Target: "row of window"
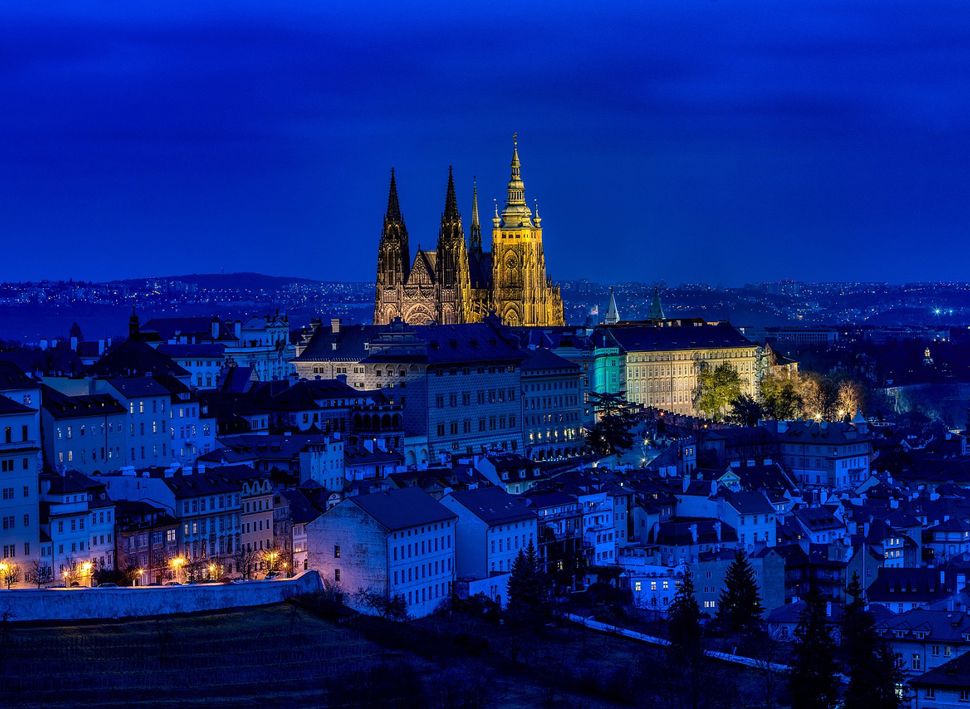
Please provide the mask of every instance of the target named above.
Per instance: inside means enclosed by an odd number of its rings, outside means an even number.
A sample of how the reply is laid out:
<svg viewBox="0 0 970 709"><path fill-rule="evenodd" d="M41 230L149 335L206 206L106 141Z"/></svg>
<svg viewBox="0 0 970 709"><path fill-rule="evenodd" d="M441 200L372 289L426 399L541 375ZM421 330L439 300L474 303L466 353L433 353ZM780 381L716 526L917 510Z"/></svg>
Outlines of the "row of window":
<svg viewBox="0 0 970 709"><path fill-rule="evenodd" d="M447 572L450 573L452 569L452 558L447 558L424 563L414 566L410 566L405 569L394 570L393 575L393 583L396 585L424 579L429 576L436 575Z"/></svg>

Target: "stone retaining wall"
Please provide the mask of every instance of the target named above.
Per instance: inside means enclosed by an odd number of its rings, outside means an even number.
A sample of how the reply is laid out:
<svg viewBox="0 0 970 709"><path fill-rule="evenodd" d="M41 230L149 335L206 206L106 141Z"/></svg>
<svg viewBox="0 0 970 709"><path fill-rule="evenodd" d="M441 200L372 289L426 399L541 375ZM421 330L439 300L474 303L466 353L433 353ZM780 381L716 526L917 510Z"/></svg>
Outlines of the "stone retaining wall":
<svg viewBox="0 0 970 709"><path fill-rule="evenodd" d="M320 591L323 586L316 571L306 571L293 578L223 584L200 584L177 586L159 586L104 588L85 588L29 590L0 590L0 616L14 622L41 621L63 621L131 618L213 611L278 603L295 596Z"/></svg>

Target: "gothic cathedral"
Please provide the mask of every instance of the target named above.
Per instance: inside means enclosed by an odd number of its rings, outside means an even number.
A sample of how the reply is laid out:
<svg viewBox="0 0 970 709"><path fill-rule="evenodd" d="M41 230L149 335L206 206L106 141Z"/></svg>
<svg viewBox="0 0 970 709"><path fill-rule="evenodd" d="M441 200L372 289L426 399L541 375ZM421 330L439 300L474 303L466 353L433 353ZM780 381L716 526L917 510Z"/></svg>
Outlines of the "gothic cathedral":
<svg viewBox="0 0 970 709"><path fill-rule="evenodd" d="M509 326L555 326L564 324L563 306L559 288L547 277L542 238L541 220L537 206L534 213L527 205L515 137L505 208L499 213L497 206L492 221L492 252L483 251L476 185L473 189L472 218L467 247L450 167L444 208L435 251L418 250L411 262L407 233L398 199L395 176L392 169L387 209L378 254L374 324L386 324L399 317L409 324L452 324L478 322L493 311Z"/></svg>

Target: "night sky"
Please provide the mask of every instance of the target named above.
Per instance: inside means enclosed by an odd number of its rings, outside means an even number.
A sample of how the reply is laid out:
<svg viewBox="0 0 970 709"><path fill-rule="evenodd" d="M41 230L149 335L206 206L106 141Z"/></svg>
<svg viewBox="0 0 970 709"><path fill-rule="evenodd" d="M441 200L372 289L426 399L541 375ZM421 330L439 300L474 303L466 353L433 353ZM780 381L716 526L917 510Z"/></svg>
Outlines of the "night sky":
<svg viewBox="0 0 970 709"><path fill-rule="evenodd" d="M475 174L487 227L492 198L504 198L513 131L518 131L528 201L539 199L552 277L735 284L772 279L861 280L970 279L970 2L680 0L581 7L554 3L413 3L243 2L220 3L7 2L0 10L0 279L107 278L211 272L250 271L325 279L372 280L390 167L394 165L412 245L434 246L449 166L453 163L466 226Z"/></svg>

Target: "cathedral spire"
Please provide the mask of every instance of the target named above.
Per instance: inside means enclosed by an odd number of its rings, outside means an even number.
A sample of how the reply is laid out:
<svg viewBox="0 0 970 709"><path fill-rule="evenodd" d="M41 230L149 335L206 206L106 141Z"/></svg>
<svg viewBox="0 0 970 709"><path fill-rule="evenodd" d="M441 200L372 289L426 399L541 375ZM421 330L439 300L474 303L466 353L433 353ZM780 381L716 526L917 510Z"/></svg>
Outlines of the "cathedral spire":
<svg viewBox="0 0 970 709"><path fill-rule="evenodd" d="M513 136L513 155L511 163L511 173L507 191L507 207L526 207L524 191L524 184L521 178L521 165L517 148L517 132Z"/></svg>
<svg viewBox="0 0 970 709"><path fill-rule="evenodd" d="M478 198L477 193L477 179L473 177L473 194L472 211L470 233L470 249L473 251L481 252L482 246L481 228L479 218Z"/></svg>
<svg viewBox="0 0 970 709"><path fill-rule="evenodd" d="M450 221L460 218L457 205L457 201L454 183L452 166L449 166L448 186L447 187L445 209L442 216L443 221L447 220Z"/></svg>
<svg viewBox="0 0 970 709"><path fill-rule="evenodd" d="M392 166L387 208L385 218L386 221L392 221L402 222L403 218L401 212L398 197L394 168Z"/></svg>

